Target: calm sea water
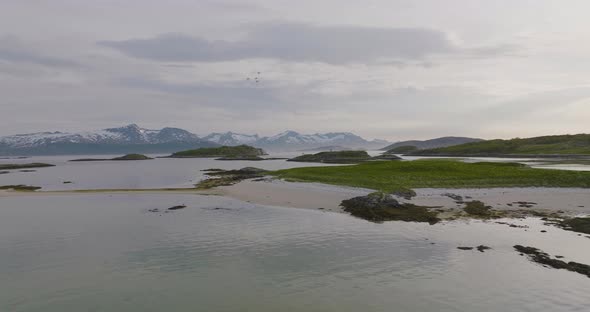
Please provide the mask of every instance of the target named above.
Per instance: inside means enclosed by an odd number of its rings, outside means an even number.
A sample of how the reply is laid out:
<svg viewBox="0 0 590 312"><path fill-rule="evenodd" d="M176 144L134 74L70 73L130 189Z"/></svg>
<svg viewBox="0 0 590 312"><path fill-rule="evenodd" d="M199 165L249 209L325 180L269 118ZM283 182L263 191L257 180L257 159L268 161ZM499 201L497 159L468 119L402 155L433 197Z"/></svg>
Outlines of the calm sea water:
<svg viewBox="0 0 590 312"><path fill-rule="evenodd" d="M398 222L374 224L342 214L303 209L261 206L221 197L192 195L115 194L33 195L0 197L0 311L339 311L587 311L590 304L590 279L577 273L546 268L531 262L511 249L516 244L538 247L551 254L565 256L565 260L590 264L590 239L546 225L539 220L509 221L529 225L527 230L489 222L451 222L434 225ZM161 160L152 161L93 163L62 163L57 167L40 169L32 173L15 172L2 176L0 184L22 183L45 186L49 189L70 188L61 180L73 180L75 188L154 187L190 185L202 169L221 166L237 168L254 163L217 162L210 160ZM188 208L170 213L153 213L149 209L162 208L185 203ZM476 246L482 244L494 248L484 253L458 250L457 246ZM268 161L253 164L265 168L302 164Z"/></svg>

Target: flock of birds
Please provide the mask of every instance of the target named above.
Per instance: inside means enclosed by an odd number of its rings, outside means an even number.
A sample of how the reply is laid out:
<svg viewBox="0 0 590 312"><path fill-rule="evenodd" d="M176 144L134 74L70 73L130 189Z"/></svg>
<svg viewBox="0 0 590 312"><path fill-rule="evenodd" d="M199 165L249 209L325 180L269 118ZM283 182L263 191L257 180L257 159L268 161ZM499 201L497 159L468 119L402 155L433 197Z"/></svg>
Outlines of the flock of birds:
<svg viewBox="0 0 590 312"><path fill-rule="evenodd" d="M257 84L261 81L261 77L260 76L261 72L255 72L257 73L253 76L255 77L247 77L246 80L248 81L252 81L256 83L254 84Z"/></svg>

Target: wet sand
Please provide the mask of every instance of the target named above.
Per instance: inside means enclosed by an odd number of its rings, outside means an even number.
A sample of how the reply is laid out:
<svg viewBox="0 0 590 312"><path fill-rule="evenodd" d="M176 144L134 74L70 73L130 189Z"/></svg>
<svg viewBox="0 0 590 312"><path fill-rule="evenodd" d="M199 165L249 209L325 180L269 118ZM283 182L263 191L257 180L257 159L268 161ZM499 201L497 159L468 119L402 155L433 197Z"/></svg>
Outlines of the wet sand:
<svg viewBox="0 0 590 312"><path fill-rule="evenodd" d="M310 209L320 209L329 211L342 212L340 205L341 201L352 197L365 195L374 191L372 190L358 188L340 187L314 183L295 183L273 180L275 181L246 181L230 186L218 187L223 196L263 205L288 207Z"/></svg>
<svg viewBox="0 0 590 312"><path fill-rule="evenodd" d="M538 211L563 211L569 214L590 214L590 190L578 188L496 188L474 189L428 189L415 189L417 196L411 200L399 199L400 201L423 206L436 206L447 209L462 208L464 205L449 197L444 194L453 194L462 196L464 201L478 200L498 210L509 210L528 209ZM266 205L313 209L320 207L333 211L341 211L339 205L341 201L352 197L365 195L374 191L368 189L333 186L315 183L295 183L275 180L258 182L250 181L245 181L235 185L219 188L223 196ZM519 202L526 202L532 207L520 207Z"/></svg>
<svg viewBox="0 0 590 312"><path fill-rule="evenodd" d="M45 196L55 194L77 194L100 193L114 194L121 193L154 194L187 194L224 196L261 205L287 207L307 209L319 209L328 211L341 212L340 204L342 200L365 195L374 191L369 189L335 186L316 183L299 183L276 180L255 181L247 180L231 186L224 186L208 190L196 190L191 188L181 189L102 190L54 191L42 191L29 192L0 190L0 197L13 196ZM400 201L423 206L441 207L447 209L455 209L465 206L445 194L452 194L462 196L462 201L478 200L498 210L513 210L526 209L551 212L562 211L569 215L590 214L590 190L578 188L496 188L474 189L426 189L415 189L417 196L410 200L400 199ZM518 202L526 202L532 207L521 207Z"/></svg>

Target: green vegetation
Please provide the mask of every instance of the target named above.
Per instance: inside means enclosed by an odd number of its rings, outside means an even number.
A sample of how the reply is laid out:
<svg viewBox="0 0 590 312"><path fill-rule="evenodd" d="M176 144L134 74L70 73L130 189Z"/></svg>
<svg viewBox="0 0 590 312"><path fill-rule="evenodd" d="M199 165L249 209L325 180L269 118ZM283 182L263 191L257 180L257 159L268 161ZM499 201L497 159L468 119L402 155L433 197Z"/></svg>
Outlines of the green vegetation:
<svg viewBox="0 0 590 312"><path fill-rule="evenodd" d="M486 206L483 202L479 201L473 201L465 203L464 211L468 213L469 215L474 216L485 218L492 216L492 212L491 211L492 207L490 206Z"/></svg>
<svg viewBox="0 0 590 312"><path fill-rule="evenodd" d="M402 146L400 146L390 149L385 152L385 154L401 154L410 153L419 150L416 146L406 145Z"/></svg>
<svg viewBox="0 0 590 312"><path fill-rule="evenodd" d="M25 169L30 168L52 167L56 165L42 163L29 163L27 164L0 164L0 170Z"/></svg>
<svg viewBox="0 0 590 312"><path fill-rule="evenodd" d="M24 185L6 185L4 186L0 186L0 190L6 190L25 191L34 191L42 188L40 187Z"/></svg>
<svg viewBox="0 0 590 312"><path fill-rule="evenodd" d="M513 163L493 163L489 162L471 163L440 159L425 159L412 161L381 161L367 162L351 166L311 167L295 168L276 171L268 173L281 178L294 181L317 182L329 184L368 188L388 192L418 188L466 188L503 187L577 187L590 188L590 172L585 172L543 169L534 169L521 164Z"/></svg>
<svg viewBox="0 0 590 312"><path fill-rule="evenodd" d="M202 148L190 150L183 151L174 153L167 157L174 158L199 158L222 157L238 157L259 156L267 154L261 149L246 145L241 145L239 146L224 146L212 148Z"/></svg>
<svg viewBox="0 0 590 312"><path fill-rule="evenodd" d="M522 139L518 138L509 140L493 140L469 143L465 144L441 148L416 151L410 154L416 155L449 156L495 156L508 155L590 155L590 134L579 134L575 135L569 135L547 136Z"/></svg>
<svg viewBox="0 0 590 312"><path fill-rule="evenodd" d="M307 154L295 157L287 161L304 162L336 163L344 164L364 162L370 160L371 160L371 156L365 151L334 151L330 152L321 152L314 154Z"/></svg>
<svg viewBox="0 0 590 312"><path fill-rule="evenodd" d="M567 219L560 221L557 225L561 227L566 230L583 233L588 234L590 234L590 218L586 217L587 218L577 217L575 218Z"/></svg>
<svg viewBox="0 0 590 312"><path fill-rule="evenodd" d="M112 160L145 160L154 159L147 156L140 154L129 154L111 159Z"/></svg>
<svg viewBox="0 0 590 312"><path fill-rule="evenodd" d="M382 192L375 192L365 196L361 196L342 201L341 205L344 211L349 213L354 216L360 218L373 222L380 223L386 221L426 222L430 224L434 224L440 221L436 212L429 211L426 207L417 206L412 204L401 204L390 195Z"/></svg>
<svg viewBox="0 0 590 312"><path fill-rule="evenodd" d="M260 178L264 176L267 171L262 169L251 167L246 167L238 170L232 170L212 169L202 170L209 176L213 176L216 178L208 178L199 182L199 183L195 185L197 190L202 190L209 189L220 186L227 186L235 184L245 179Z"/></svg>

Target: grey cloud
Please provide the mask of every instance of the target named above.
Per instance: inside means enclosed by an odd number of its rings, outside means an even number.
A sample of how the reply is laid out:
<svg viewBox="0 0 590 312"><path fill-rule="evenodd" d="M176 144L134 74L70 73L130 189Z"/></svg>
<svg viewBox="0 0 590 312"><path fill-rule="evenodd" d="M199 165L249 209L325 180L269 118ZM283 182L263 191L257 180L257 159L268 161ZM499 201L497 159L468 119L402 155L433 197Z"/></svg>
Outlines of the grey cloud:
<svg viewBox="0 0 590 312"><path fill-rule="evenodd" d="M31 48L25 47L21 41L13 37L4 37L0 39L0 61L16 63L28 63L53 67L78 67L81 65L76 62L51 56L47 56L35 51Z"/></svg>
<svg viewBox="0 0 590 312"><path fill-rule="evenodd" d="M300 62L321 62L333 64L360 63L370 63L382 60L420 60L429 55L454 52L458 49L447 37L445 33L435 30L420 28L376 28L352 26L319 26L297 23L272 23L251 27L245 39L239 41L211 40L179 34L167 34L145 39L132 39L121 41L102 41L98 44L116 49L129 56L160 61L189 61L212 62L259 58L266 58Z"/></svg>

